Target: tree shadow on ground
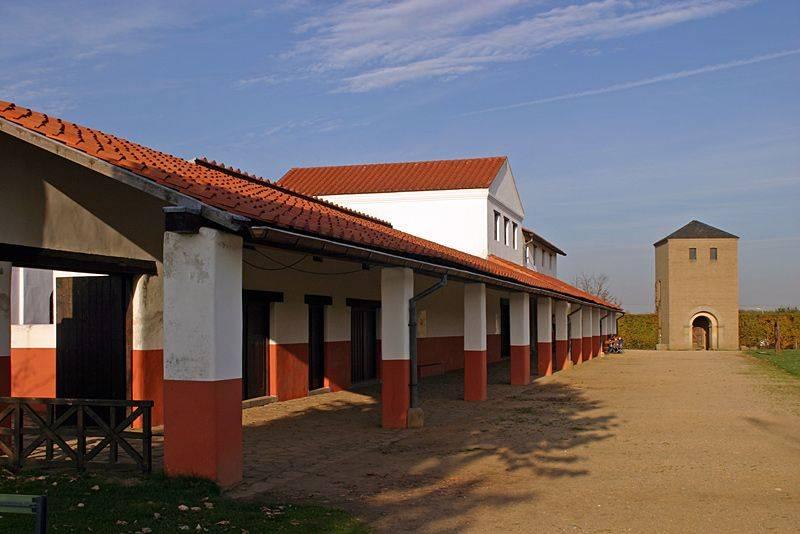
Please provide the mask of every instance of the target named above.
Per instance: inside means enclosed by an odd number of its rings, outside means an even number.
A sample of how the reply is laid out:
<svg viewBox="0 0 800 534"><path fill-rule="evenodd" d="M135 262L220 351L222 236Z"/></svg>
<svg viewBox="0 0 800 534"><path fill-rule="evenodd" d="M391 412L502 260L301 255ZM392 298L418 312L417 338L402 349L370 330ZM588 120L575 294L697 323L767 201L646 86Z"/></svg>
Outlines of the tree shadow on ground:
<svg viewBox="0 0 800 534"><path fill-rule="evenodd" d="M536 499L539 492L546 491L548 479L587 476L578 448L612 436L616 417L575 387L553 378L536 381L527 387L509 386L507 361L490 367L489 401L470 403L461 400L463 373L457 372L422 380L420 391L425 418L425 428L401 431L380 429L379 387L356 392L346 392L267 406L245 411L245 483L233 492L243 498L257 495L296 500L311 500L343 507L374 523L377 527L399 530L453 531L469 526L471 513L497 513L517 503Z"/></svg>

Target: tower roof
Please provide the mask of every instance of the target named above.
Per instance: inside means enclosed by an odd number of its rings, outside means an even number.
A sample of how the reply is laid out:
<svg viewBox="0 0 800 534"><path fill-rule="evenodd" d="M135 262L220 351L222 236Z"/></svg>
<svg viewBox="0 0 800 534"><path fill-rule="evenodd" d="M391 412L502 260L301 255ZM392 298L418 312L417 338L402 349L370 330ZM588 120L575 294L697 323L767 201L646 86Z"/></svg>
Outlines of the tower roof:
<svg viewBox="0 0 800 534"><path fill-rule="evenodd" d="M725 238L738 239L738 236L732 234L704 223L697 220L693 220L671 234L656 242L653 246L658 246L671 239L690 239L713 238Z"/></svg>

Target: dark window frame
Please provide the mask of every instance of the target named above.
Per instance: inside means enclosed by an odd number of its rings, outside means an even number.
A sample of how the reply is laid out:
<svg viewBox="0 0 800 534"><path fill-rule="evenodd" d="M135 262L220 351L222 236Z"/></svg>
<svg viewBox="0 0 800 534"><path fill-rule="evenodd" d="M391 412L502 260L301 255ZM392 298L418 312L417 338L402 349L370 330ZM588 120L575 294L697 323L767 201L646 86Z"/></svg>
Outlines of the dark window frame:
<svg viewBox="0 0 800 534"><path fill-rule="evenodd" d="M689 260L692 261L696 261L697 259L697 249L694 247L690 247L689 250Z"/></svg>
<svg viewBox="0 0 800 534"><path fill-rule="evenodd" d="M718 259L718 248L716 247L711 247L709 252L711 261L717 261Z"/></svg>

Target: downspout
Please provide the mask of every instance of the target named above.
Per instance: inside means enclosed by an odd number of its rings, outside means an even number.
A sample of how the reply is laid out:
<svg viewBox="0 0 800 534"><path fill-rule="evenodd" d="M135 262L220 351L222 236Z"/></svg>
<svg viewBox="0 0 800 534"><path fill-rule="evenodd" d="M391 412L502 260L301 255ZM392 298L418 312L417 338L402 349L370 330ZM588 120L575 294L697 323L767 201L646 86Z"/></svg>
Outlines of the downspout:
<svg viewBox="0 0 800 534"><path fill-rule="evenodd" d="M616 325L616 335L619 335L619 320L626 314L622 311L618 312L614 312L620 315L618 316L620 317L616 317L615 321Z"/></svg>
<svg viewBox="0 0 800 534"><path fill-rule="evenodd" d="M438 282L409 299L409 327L410 371L410 408L418 408L418 384L417 361L417 331L416 302L424 298L445 286L448 280L446 272Z"/></svg>

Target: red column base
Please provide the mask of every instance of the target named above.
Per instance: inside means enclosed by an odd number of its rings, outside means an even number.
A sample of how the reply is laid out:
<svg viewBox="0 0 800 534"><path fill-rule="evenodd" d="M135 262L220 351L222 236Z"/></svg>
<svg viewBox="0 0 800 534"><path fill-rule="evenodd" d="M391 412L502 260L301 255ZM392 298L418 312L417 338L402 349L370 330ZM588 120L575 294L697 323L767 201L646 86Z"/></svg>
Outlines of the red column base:
<svg viewBox="0 0 800 534"><path fill-rule="evenodd" d="M382 360L382 372L381 376L382 382L381 392L382 406L382 427L387 428L400 429L408 427L408 412L410 405L409 376L410 370L410 360Z"/></svg>
<svg viewBox="0 0 800 534"><path fill-rule="evenodd" d="M572 361L574 365L581 363L582 359L582 338L574 338L570 340L571 346L571 351Z"/></svg>
<svg viewBox="0 0 800 534"><path fill-rule="evenodd" d="M487 399L487 351L482 351L464 350L464 400L471 401L482 401Z"/></svg>
<svg viewBox="0 0 800 534"><path fill-rule="evenodd" d="M593 336L592 339L592 345L593 343L592 352L592 357L596 357L600 355L601 345L600 337L599 335L597 336Z"/></svg>
<svg viewBox="0 0 800 534"><path fill-rule="evenodd" d="M600 352L601 354L605 354L605 350L606 342L608 339L608 335L601 335L600 344Z"/></svg>
<svg viewBox="0 0 800 534"><path fill-rule="evenodd" d="M591 359L592 355L592 337L582 337L582 360L587 361Z"/></svg>
<svg viewBox="0 0 800 534"><path fill-rule="evenodd" d="M213 480L223 487L228 487L242 481L242 459L243 449L241 400L242 390L241 378L217 381L200 381L168 380L164 381L164 464L166 473L171 476L196 476Z"/></svg>
<svg viewBox="0 0 800 534"><path fill-rule="evenodd" d="M547 342L538 342L537 347L537 367L538 365L537 374L539 376L547 376L552 375L552 350L551 343Z"/></svg>
<svg viewBox="0 0 800 534"><path fill-rule="evenodd" d="M556 363L555 361L556 368L554 372L562 370L566 367L568 358L569 346L568 340L556 340Z"/></svg>
<svg viewBox="0 0 800 534"><path fill-rule="evenodd" d="M529 384L531 379L530 358L530 345L512 345L510 356L510 381L512 385L525 385Z"/></svg>

